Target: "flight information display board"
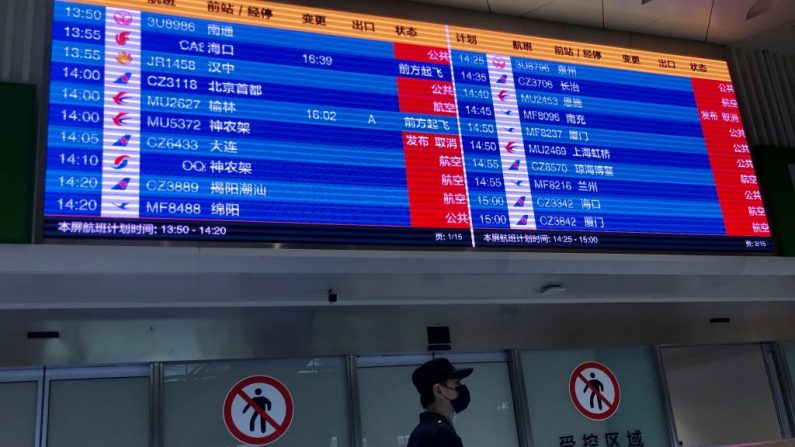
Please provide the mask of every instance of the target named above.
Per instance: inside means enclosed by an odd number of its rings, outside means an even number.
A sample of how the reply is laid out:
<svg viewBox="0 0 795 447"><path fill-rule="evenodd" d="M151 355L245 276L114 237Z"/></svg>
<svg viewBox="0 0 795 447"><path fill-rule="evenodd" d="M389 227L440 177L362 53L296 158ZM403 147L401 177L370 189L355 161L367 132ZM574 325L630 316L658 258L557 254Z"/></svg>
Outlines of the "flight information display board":
<svg viewBox="0 0 795 447"><path fill-rule="evenodd" d="M178 0L81 0L54 2L43 238L226 241L313 244L339 244L599 250L773 252L770 232L726 62L265 2Z"/></svg>

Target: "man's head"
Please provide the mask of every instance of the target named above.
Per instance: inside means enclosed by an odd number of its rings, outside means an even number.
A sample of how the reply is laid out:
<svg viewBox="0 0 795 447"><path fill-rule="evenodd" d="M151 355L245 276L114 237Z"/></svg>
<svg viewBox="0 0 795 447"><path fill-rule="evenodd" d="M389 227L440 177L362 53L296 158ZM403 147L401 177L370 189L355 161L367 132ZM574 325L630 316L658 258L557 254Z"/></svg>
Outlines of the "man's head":
<svg viewBox="0 0 795 447"><path fill-rule="evenodd" d="M447 401L451 403L455 400L465 399L468 403L469 393L461 384L461 380L472 373L473 368L457 369L445 358L436 358L418 367L412 374L412 381L420 396L420 402L423 408L427 408L437 402ZM461 411L462 409L456 409L456 412Z"/></svg>

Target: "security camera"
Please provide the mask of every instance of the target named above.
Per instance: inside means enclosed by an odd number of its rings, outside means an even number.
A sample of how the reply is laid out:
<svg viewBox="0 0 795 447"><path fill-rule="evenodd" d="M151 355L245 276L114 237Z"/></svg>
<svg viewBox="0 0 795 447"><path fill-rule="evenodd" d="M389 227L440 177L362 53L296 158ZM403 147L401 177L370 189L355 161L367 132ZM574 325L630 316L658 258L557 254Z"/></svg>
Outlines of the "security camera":
<svg viewBox="0 0 795 447"><path fill-rule="evenodd" d="M329 289L328 292L328 300L330 303L334 303L337 302L338 295L337 294L333 289Z"/></svg>

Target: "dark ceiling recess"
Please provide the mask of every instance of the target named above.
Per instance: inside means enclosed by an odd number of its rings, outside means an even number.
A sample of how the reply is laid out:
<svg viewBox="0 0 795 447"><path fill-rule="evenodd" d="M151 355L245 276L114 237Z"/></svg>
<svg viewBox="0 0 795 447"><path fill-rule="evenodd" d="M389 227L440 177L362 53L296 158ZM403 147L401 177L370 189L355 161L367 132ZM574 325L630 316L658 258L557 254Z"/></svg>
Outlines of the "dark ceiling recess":
<svg viewBox="0 0 795 447"><path fill-rule="evenodd" d="M57 331L32 331L27 333L27 339L55 339L60 338L60 333Z"/></svg>

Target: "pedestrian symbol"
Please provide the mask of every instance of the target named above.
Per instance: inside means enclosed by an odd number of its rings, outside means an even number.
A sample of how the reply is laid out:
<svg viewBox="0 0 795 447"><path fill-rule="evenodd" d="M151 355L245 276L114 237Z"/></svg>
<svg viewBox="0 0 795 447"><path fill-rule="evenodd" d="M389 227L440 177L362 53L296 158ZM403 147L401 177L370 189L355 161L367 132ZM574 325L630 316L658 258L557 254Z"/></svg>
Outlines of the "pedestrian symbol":
<svg viewBox="0 0 795 447"><path fill-rule="evenodd" d="M232 387L225 400L223 410L224 421L228 431L237 440L249 445L261 446L274 442L286 432L292 420L293 412L293 404L292 397L286 387L280 382L272 377L262 376L253 376L242 380Z"/></svg>
<svg viewBox="0 0 795 447"><path fill-rule="evenodd" d="M254 408L258 409L251 412L251 417L249 425L249 430L253 432L257 418L260 420L260 430L264 435L266 432L266 414L272 410L272 402L262 395L262 389L258 387L255 390L256 397L252 397L253 407L248 402L243 409L243 413L246 413L249 409Z"/></svg>
<svg viewBox="0 0 795 447"><path fill-rule="evenodd" d="M586 362L576 367L570 378L570 396L575 407L586 418L597 421L602 421L611 417L618 408L620 400L620 390L618 382L615 376L606 366L596 362Z"/></svg>

